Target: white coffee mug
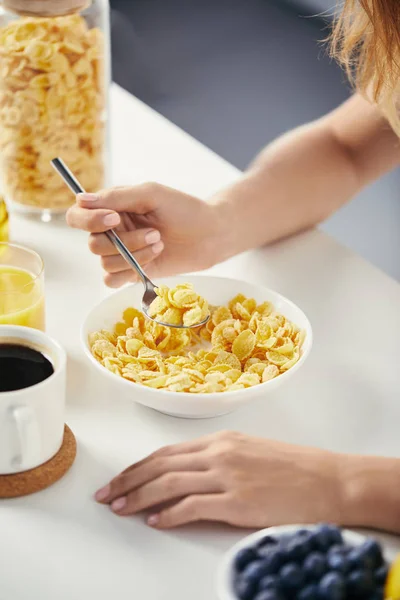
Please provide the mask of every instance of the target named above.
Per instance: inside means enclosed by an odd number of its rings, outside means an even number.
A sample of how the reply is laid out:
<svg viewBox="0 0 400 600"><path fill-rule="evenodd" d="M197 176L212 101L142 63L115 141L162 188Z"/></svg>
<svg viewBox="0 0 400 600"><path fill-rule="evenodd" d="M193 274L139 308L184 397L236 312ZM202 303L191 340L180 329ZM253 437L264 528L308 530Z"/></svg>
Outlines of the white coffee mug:
<svg viewBox="0 0 400 600"><path fill-rule="evenodd" d="M62 445L65 419L66 371L66 353L58 343L41 331L31 328L8 325L0 325L0 343L22 344L39 351L52 363L54 371L48 378L32 386L20 390L0 392L0 475L17 473L29 470L43 464L56 455Z"/></svg>

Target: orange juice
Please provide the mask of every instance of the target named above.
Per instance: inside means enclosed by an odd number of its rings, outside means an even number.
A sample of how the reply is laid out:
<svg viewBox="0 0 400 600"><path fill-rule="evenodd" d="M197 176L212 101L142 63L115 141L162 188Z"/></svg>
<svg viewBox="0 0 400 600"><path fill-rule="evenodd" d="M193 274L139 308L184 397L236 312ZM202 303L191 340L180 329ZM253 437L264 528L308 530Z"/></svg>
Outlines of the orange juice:
<svg viewBox="0 0 400 600"><path fill-rule="evenodd" d="M28 271L12 266L0 265L0 324L7 324L31 327L42 330L45 330L45 308L43 284L41 280Z"/></svg>

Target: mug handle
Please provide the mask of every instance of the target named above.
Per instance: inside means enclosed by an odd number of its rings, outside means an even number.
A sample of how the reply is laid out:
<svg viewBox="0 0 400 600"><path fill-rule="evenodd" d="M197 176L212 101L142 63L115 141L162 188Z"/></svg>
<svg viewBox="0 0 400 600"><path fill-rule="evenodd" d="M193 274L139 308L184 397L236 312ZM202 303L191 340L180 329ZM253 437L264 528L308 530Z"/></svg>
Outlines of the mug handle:
<svg viewBox="0 0 400 600"><path fill-rule="evenodd" d="M40 464L41 450L40 436L38 426L33 408L24 406L20 406L11 409L11 416L15 424L18 438L19 448L19 455L13 459L13 468L18 469L26 470L30 469L32 464Z"/></svg>

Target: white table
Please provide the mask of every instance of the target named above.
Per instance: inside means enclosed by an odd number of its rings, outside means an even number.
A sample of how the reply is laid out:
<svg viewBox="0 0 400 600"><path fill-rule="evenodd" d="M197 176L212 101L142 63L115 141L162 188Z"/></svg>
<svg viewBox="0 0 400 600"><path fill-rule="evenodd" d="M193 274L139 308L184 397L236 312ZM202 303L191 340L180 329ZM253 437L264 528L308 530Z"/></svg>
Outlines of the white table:
<svg viewBox="0 0 400 600"><path fill-rule="evenodd" d="M68 422L77 436L79 447L76 463L70 473L51 489L28 498L0 502L0 598L6 600L105 600L127 598L154 600L214 600L214 573L221 554L244 533L225 527L195 526L165 533L148 529L142 517L122 519L92 501L93 492L123 468L161 446L222 429L236 429L251 434L272 437L344 451L400 455L400 372L399 368L400 286L370 265L317 230L271 248L247 253L213 269L217 273L263 283L290 297L308 313L315 331L315 346L311 356L295 380L272 397L233 414L213 420L187 421L167 417L135 404L128 395L115 398L106 378L99 378L83 356L79 341L79 327L86 313L106 292L97 260L86 250L86 234L60 227L14 219L12 226L14 239L37 249L45 259L48 311L48 331L66 347L69 357ZM112 96L114 184L135 183L142 180L156 180L204 197L240 176L233 167L121 89L114 86ZM400 550L400 540L384 536L391 548Z"/></svg>

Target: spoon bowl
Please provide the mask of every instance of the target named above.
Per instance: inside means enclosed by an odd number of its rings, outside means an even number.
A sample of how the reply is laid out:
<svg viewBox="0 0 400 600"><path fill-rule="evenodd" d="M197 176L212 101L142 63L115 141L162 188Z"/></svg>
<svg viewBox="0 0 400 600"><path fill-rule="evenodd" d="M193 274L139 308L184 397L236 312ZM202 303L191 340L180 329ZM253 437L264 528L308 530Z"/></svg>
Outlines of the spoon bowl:
<svg viewBox="0 0 400 600"><path fill-rule="evenodd" d="M113 229L105 232L108 238L128 264L137 272L145 288L141 304L143 313L152 321L160 325L178 329L190 329L199 327L206 324L211 316L198 323L190 325L180 325L172 324L160 321L149 316L148 312L151 304L157 297L156 291L157 287L146 274L138 262L123 242L117 233ZM56 158L51 161L51 164L74 194L86 193L84 189L77 179L70 170L60 158Z"/></svg>

